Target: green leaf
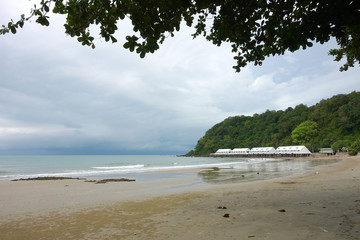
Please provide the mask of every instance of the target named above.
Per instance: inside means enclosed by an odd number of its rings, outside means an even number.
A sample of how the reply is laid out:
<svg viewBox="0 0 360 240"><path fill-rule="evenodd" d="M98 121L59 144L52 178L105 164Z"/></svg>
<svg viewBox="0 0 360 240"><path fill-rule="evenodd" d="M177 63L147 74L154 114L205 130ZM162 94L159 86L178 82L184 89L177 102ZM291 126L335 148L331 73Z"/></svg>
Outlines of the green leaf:
<svg viewBox="0 0 360 240"><path fill-rule="evenodd" d="M13 34L15 34L16 33L16 29L13 25L10 29Z"/></svg>
<svg viewBox="0 0 360 240"><path fill-rule="evenodd" d="M116 43L117 41L117 39L115 37L111 36L110 37L112 41L112 43Z"/></svg>
<svg viewBox="0 0 360 240"><path fill-rule="evenodd" d="M45 16L39 16L37 20L35 21L38 23L44 26L49 26L49 22Z"/></svg>
<svg viewBox="0 0 360 240"><path fill-rule="evenodd" d="M130 44L131 43L127 42L123 44L123 47L126 49L130 48Z"/></svg>
<svg viewBox="0 0 360 240"><path fill-rule="evenodd" d="M50 23L49 23L48 19L44 17L43 24L43 25L48 26L49 26Z"/></svg>
<svg viewBox="0 0 360 240"><path fill-rule="evenodd" d="M122 21L125 17L125 15L123 13L119 13L119 17Z"/></svg>

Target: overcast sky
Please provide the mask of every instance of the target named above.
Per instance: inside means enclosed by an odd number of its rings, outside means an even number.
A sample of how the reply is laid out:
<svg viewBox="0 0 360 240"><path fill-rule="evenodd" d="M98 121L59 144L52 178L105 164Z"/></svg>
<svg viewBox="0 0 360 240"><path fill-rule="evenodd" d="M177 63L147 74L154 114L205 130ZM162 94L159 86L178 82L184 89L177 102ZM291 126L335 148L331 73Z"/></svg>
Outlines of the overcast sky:
<svg viewBox="0 0 360 240"><path fill-rule="evenodd" d="M169 37L157 52L142 59L136 54L122 48L126 34L132 34L129 22L119 23L118 43L113 45L97 38L95 50L81 45L76 39L65 35L63 26L64 18L60 16L53 16L49 27L43 27L33 22L27 23L18 33L0 36L0 154L183 154L194 148L198 140L212 126L230 116L239 115L250 115L268 110L282 110L302 103L309 106L337 94L344 94L360 90L360 68L356 67L342 73L338 70L341 65L328 56L328 50L336 46L334 41L324 45L317 45L307 50L267 59L260 68L251 64L237 74L232 67L235 63L229 46L216 47L202 38L192 40L192 30L184 26L173 38ZM12 18L16 21L21 14L27 12L35 1L21 0L14 1L0 0L0 25L5 24Z"/></svg>

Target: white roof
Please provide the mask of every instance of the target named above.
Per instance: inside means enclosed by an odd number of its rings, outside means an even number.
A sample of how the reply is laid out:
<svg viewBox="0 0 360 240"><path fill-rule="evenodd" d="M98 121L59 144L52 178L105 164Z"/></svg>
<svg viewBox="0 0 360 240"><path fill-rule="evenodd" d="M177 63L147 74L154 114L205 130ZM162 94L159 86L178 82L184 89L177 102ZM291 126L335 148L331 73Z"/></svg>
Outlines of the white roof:
<svg viewBox="0 0 360 240"><path fill-rule="evenodd" d="M276 149L278 150L299 150L305 146L281 146Z"/></svg>
<svg viewBox="0 0 360 240"><path fill-rule="evenodd" d="M247 148L234 148L233 151L248 151L251 149Z"/></svg>
<svg viewBox="0 0 360 240"><path fill-rule="evenodd" d="M275 148L271 147L259 147L257 148L252 148L250 151L250 153L256 154L267 153L275 153L276 149L275 151Z"/></svg>
<svg viewBox="0 0 360 240"><path fill-rule="evenodd" d="M252 148L251 150L248 148L234 148L233 150L229 149L219 149L214 153L217 154L226 154L237 153L256 154L260 154L267 153L274 154L272 153L281 154L311 154L311 152L304 146L281 146L276 149L273 147L260 147Z"/></svg>
<svg viewBox="0 0 360 240"><path fill-rule="evenodd" d="M268 151L275 150L275 148L273 147L258 147L256 148L252 148L251 151Z"/></svg>
<svg viewBox="0 0 360 240"><path fill-rule="evenodd" d="M217 153L230 152L231 152L231 149L219 149L215 152Z"/></svg>
<svg viewBox="0 0 360 240"><path fill-rule="evenodd" d="M310 154L311 152L304 146L281 146L276 149L277 154L278 153L301 153Z"/></svg>

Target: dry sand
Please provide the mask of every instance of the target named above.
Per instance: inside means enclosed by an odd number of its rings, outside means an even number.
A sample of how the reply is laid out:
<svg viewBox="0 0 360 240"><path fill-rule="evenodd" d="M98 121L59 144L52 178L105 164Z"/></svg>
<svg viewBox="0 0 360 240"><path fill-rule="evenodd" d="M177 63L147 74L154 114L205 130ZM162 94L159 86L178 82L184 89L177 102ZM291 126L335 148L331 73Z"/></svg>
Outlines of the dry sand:
<svg viewBox="0 0 360 240"><path fill-rule="evenodd" d="M72 180L24 182L0 182L0 239L152 239L207 239L331 239L360 239L360 157L344 157L343 161L334 164L318 167L312 172L300 176L254 182L216 186L189 191L173 192L152 191L147 185L134 182L124 183L93 184ZM219 210L219 206L227 208ZM159 182L159 185L169 184ZM187 179L183 184L188 184Z"/></svg>

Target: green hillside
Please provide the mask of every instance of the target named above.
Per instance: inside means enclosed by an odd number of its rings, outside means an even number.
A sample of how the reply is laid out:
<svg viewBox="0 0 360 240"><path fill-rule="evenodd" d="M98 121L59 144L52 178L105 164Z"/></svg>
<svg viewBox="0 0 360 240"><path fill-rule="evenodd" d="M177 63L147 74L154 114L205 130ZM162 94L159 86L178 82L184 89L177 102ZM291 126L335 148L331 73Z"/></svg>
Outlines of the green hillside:
<svg viewBox="0 0 360 240"><path fill-rule="evenodd" d="M355 142L360 140L360 92L353 92L347 95L343 94L324 100L311 107L301 104L293 108L289 107L287 110L272 111L268 110L261 114L255 114L252 116L236 116L230 117L212 127L206 133L198 142L194 149L189 152L188 155L200 155L212 153L221 148L236 148L247 147L245 148L272 146L274 147L299 144L308 146L309 150L316 151L320 148L325 147L332 147L336 149L343 147L348 147Z"/></svg>

